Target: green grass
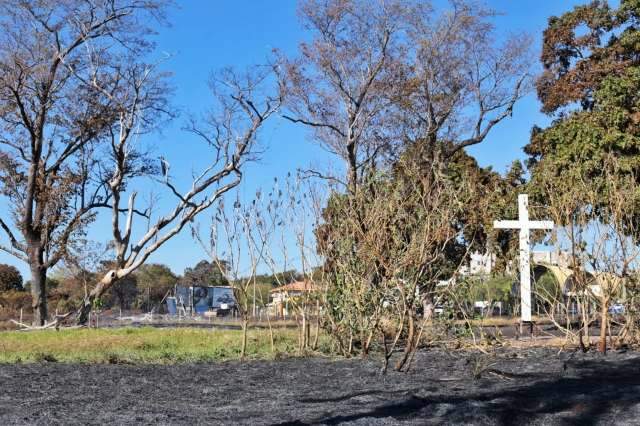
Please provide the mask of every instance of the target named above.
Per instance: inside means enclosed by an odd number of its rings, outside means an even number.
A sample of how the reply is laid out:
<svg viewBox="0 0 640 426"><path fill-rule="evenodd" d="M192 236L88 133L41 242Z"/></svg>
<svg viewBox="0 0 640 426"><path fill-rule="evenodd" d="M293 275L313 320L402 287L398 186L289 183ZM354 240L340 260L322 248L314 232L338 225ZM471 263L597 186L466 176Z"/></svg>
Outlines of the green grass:
<svg viewBox="0 0 640 426"><path fill-rule="evenodd" d="M51 330L27 332L0 332L0 363L66 362L71 363L144 363L163 364L220 361L239 359L242 338L241 331L231 330L211 330L186 328L174 329L146 328ZM297 330L274 330L275 352L271 348L268 330L248 330L247 359L273 359L282 355L295 355L297 348Z"/></svg>

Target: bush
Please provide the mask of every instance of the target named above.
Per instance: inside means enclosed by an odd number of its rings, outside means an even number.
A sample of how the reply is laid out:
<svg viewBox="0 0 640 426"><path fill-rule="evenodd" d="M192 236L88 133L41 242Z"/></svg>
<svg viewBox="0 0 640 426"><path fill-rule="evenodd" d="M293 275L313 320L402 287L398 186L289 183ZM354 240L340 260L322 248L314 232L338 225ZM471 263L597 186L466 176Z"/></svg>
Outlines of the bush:
<svg viewBox="0 0 640 426"><path fill-rule="evenodd" d="M0 292L15 290L23 290L23 279L18 269L10 265L0 264Z"/></svg>
<svg viewBox="0 0 640 426"><path fill-rule="evenodd" d="M72 300L64 298L60 298L62 299L59 299L56 305L56 310L60 313L62 314L73 311L77 309L79 305L80 304Z"/></svg>
<svg viewBox="0 0 640 426"><path fill-rule="evenodd" d="M30 308L31 304L31 296L28 292L13 290L0 293L0 307L6 310L17 311L21 309L25 309Z"/></svg>

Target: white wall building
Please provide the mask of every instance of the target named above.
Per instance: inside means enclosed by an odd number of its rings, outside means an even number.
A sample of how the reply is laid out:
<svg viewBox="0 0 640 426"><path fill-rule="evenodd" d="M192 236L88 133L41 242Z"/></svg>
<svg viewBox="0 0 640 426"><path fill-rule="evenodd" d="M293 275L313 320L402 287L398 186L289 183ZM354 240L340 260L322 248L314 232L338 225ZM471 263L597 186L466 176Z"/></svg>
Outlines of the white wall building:
<svg viewBox="0 0 640 426"><path fill-rule="evenodd" d="M470 257L469 265L462 266L460 270L460 274L464 276L469 275L489 275L495 265L496 259L495 254L489 253L483 254L477 251L472 253Z"/></svg>

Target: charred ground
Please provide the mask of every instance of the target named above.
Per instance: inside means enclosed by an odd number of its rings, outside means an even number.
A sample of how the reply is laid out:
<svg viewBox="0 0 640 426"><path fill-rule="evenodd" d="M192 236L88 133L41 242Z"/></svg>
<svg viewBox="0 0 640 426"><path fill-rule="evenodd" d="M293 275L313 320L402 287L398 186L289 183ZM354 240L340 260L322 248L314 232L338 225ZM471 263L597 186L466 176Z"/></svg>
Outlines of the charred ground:
<svg viewBox="0 0 640 426"><path fill-rule="evenodd" d="M569 352L558 355L557 350L539 349L502 350L491 356L465 352L449 353L434 350L418 353L412 372L380 374L380 363L374 361L322 359L318 358L203 364L161 365L82 365L49 363L0 366L0 424L102 424L106 423L217 424L431 424L449 423L480 424L558 424L635 423L640 415L640 354L629 352L611 352L607 356Z"/></svg>

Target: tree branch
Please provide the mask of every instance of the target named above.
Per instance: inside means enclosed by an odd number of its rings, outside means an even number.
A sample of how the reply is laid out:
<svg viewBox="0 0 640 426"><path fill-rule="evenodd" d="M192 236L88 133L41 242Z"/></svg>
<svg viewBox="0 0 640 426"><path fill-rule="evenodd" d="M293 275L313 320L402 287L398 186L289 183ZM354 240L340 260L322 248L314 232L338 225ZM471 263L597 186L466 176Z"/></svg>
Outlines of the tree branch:
<svg viewBox="0 0 640 426"><path fill-rule="evenodd" d="M24 253L26 250L23 244L20 243L16 238L10 229L4 221L0 218L0 227L5 231L8 236L11 243L11 245L14 249Z"/></svg>
<svg viewBox="0 0 640 426"><path fill-rule="evenodd" d="M339 134L339 135L346 138L346 135L339 129L335 126L330 124L318 123L309 121L304 119L296 118L291 117L287 115L282 115L282 117L294 123L301 123L312 127L323 128L328 128Z"/></svg>

